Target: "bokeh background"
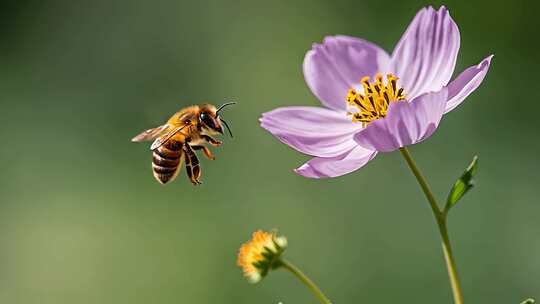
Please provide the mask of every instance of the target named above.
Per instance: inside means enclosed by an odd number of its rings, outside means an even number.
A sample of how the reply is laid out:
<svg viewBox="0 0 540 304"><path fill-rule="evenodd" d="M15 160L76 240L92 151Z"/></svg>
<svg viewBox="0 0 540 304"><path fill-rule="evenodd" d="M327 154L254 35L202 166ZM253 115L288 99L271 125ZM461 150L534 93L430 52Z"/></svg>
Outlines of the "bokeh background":
<svg viewBox="0 0 540 304"><path fill-rule="evenodd" d="M0 302L5 303L285 303L316 303L312 295L287 272L275 272L256 287L248 285L235 265L237 248L256 229L277 228L290 239L287 257L309 274L336 303L451 303L451 295L435 225L428 205L399 153L383 154L360 171L333 180L307 180L290 171L309 159L285 147L258 126L260 113L285 105L319 105L302 80L301 64L306 51L326 35L343 34L367 38L390 51L418 9L431 3L438 7L441 2L411 1L314 0L236 1L30 1L3 1L0 11L0 107L2 146L0 150ZM482 86L459 108L446 117L436 135L411 150L441 201L475 153L480 156L478 185L451 214L450 227L467 303L518 303L527 296L540 296L540 213L539 76L538 1L449 1L445 3L460 27L462 43L457 72L494 52L493 65ZM148 144L132 144L129 139L142 130L162 123L168 116L184 106L207 101L217 104L234 99L240 103L225 112L236 136L215 150L217 161L202 160L204 185L194 188L185 178L183 171L176 182L163 187L151 177Z"/></svg>

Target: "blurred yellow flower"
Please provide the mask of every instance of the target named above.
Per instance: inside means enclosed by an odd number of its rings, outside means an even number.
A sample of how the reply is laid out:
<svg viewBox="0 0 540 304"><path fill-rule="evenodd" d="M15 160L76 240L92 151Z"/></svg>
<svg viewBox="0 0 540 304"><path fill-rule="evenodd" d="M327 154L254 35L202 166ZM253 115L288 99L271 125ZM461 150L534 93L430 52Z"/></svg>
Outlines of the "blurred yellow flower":
<svg viewBox="0 0 540 304"><path fill-rule="evenodd" d="M243 244L240 248L237 261L237 265L242 268L245 277L252 283L258 283L268 272L268 271L280 265L280 257L287 245L287 239L283 236L279 236L274 232L271 233L259 230L253 233L251 240Z"/></svg>

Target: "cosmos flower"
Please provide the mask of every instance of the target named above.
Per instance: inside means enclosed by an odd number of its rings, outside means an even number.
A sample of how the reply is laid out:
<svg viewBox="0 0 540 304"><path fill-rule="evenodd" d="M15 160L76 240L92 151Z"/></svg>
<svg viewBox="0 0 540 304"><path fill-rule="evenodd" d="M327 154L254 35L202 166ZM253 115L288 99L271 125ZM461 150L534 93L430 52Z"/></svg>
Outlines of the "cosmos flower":
<svg viewBox="0 0 540 304"><path fill-rule="evenodd" d="M489 68L492 54L476 65L469 67L451 81L460 45L460 35L457 26L450 16L448 10L443 6L437 11L431 7L425 8L418 12L390 55L377 45L358 38L343 36L326 37L322 44L315 44L305 57L303 67L305 82L324 107L283 107L263 114L260 125L284 143L302 153L314 156L311 160L295 170L300 175L311 178L337 177L359 169L376 156L378 152L389 152L422 141L431 136L438 126L443 115L454 109L481 84Z"/></svg>
<svg viewBox="0 0 540 304"><path fill-rule="evenodd" d="M280 258L287 245L287 239L283 236L279 236L274 232L268 233L260 230L253 233L251 240L242 245L239 251L237 262L237 265L242 268L245 277L252 283L257 283L272 269L280 263Z"/></svg>

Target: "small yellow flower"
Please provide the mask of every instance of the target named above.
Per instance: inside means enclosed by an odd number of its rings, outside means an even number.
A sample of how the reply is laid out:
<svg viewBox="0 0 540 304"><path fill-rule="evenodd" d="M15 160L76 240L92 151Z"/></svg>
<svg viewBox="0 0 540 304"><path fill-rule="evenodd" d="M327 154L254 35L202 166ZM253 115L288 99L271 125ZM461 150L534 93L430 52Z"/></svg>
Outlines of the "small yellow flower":
<svg viewBox="0 0 540 304"><path fill-rule="evenodd" d="M283 253L287 245L287 239L283 236L279 236L274 232L271 233L259 230L253 233L251 240L243 244L240 248L237 261L237 265L242 268L245 277L252 283L257 283L272 269L278 265L281 254Z"/></svg>

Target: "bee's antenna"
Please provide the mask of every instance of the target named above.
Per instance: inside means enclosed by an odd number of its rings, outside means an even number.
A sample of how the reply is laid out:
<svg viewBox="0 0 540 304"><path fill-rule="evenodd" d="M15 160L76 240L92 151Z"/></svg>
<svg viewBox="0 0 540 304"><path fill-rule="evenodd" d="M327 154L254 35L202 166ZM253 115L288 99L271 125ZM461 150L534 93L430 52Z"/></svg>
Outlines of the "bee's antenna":
<svg viewBox="0 0 540 304"><path fill-rule="evenodd" d="M227 129L231 137L232 139L233 137L233 135L226 121L221 118L220 117L221 122L223 122Z"/></svg>
<svg viewBox="0 0 540 304"><path fill-rule="evenodd" d="M219 112L224 108L230 105L233 105L237 103L235 102L230 102L226 103L220 106L216 111L216 115L219 115Z"/></svg>

